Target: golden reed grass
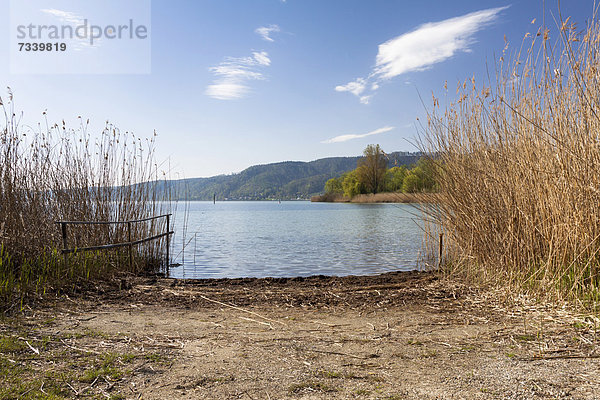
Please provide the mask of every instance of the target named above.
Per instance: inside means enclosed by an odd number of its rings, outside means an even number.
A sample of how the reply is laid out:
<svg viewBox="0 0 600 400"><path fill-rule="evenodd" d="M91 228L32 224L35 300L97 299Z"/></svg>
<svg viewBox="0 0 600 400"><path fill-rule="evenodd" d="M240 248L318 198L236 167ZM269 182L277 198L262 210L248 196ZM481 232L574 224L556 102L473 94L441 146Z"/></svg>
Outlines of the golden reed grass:
<svg viewBox="0 0 600 400"><path fill-rule="evenodd" d="M521 50L511 58L506 57L506 47L498 64L495 76L488 84L478 85L473 77L458 86L456 101L442 108L436 98L421 140L422 147L436 158L436 178L440 186L439 201L427 211L452 242L447 267L451 272L479 282L498 283L510 288L544 297L573 300L580 304L595 305L599 299L600 233L600 60L600 27L595 21L580 34L567 18L557 27L561 37L551 45L548 30L541 28L536 34L527 35Z"/></svg>
<svg viewBox="0 0 600 400"><path fill-rule="evenodd" d="M337 202L360 203L419 203L427 201L430 201L430 196L425 193L412 193L390 192L383 192L385 193L367 194L362 194L356 195L351 198L338 193L327 193L323 195L311 196L311 202Z"/></svg>
<svg viewBox="0 0 600 400"><path fill-rule="evenodd" d="M478 86L474 78L466 81L457 88L458 99L443 109L436 98L421 143L436 159L440 201L428 210L430 215L452 241L448 268L453 272L477 281L499 283L518 290L559 299L568 299L591 305L598 301L600 250L600 70L600 29L596 22L591 23L581 34L567 18L559 27L560 39L551 46L546 28L527 38L521 49L512 60L501 57L494 82Z"/></svg>
<svg viewBox="0 0 600 400"><path fill-rule="evenodd" d="M144 140L108 124L98 135L88 133L88 123L82 121L78 129L69 129L64 123L30 128L19 125L20 117L14 110L12 95L9 89L8 99L0 103L4 112L5 126L0 131L0 302L32 290L38 291L65 286L78 280L108 277L117 272L135 272L148 267L148 262L159 260L165 241L155 241L136 247L136 262L133 271L127 271L129 265L117 262L122 252L87 253L63 258L58 251L62 246L60 226L55 223L59 220L95 221L122 221L142 218L168 212L170 205L170 193L155 161L154 138ZM68 238L70 247L82 247L127 241L127 225L69 225ZM133 225L132 240L139 239L165 231L165 220L157 220Z"/></svg>

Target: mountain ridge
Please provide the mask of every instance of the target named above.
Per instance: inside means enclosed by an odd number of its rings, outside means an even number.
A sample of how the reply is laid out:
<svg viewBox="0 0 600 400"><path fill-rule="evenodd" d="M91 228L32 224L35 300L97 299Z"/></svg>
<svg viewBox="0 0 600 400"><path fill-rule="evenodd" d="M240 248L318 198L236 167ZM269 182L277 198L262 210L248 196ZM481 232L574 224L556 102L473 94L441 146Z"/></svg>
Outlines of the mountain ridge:
<svg viewBox="0 0 600 400"><path fill-rule="evenodd" d="M358 162L363 156L353 157L328 157L306 162L300 161L284 161L250 166L239 173L202 178L189 178L167 181L176 200L212 200L214 194L217 200L284 200L307 199L314 195L322 193L326 181L356 168ZM412 165L421 157L422 153L418 152L394 152L388 154L388 166Z"/></svg>

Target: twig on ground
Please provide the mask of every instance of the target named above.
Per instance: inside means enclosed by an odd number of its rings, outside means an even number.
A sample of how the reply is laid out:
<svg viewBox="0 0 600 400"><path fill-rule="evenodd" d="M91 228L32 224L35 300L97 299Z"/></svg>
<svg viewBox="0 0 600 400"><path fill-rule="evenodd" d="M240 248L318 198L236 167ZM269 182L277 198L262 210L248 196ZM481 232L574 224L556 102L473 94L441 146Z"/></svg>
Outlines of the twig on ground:
<svg viewBox="0 0 600 400"><path fill-rule="evenodd" d="M557 355L541 356L525 357L517 359L520 361L536 361L540 360L559 359L596 359L600 358L600 354L586 355L577 355L573 354L569 355Z"/></svg>
<svg viewBox="0 0 600 400"><path fill-rule="evenodd" d="M23 397L27 394L33 390L33 388L30 388L30 389L26 391L17 397L17 400Z"/></svg>
<svg viewBox="0 0 600 400"><path fill-rule="evenodd" d="M66 382L67 386L74 392L76 396L79 396L79 393L70 383Z"/></svg>
<svg viewBox="0 0 600 400"><path fill-rule="evenodd" d="M83 322L91 320L98 317L96 316L98 315L92 315L92 316L84 318L77 319L78 321L82 321Z"/></svg>
<svg viewBox="0 0 600 400"><path fill-rule="evenodd" d="M65 346L74 350L82 352L95 354L98 355L102 353L96 352L98 351L84 349L75 347L68 344L62 339L61 340L61 341Z"/></svg>
<svg viewBox="0 0 600 400"><path fill-rule="evenodd" d="M284 326L288 326L285 323L265 317L259 314L252 311L246 310L242 308L232 305L215 300L214 300L202 295L199 295L202 299L234 309L240 311L248 313L256 316L265 320L273 322L278 323Z"/></svg>
<svg viewBox="0 0 600 400"><path fill-rule="evenodd" d="M270 329L274 329L273 328L271 324L271 323L264 322L255 320L250 318L240 316L239 318L244 320L253 322L268 326Z"/></svg>
<svg viewBox="0 0 600 400"><path fill-rule="evenodd" d="M338 352L321 350L311 349L307 349L308 351L326 354L346 356L358 359L368 359L371 357L359 356L347 353Z"/></svg>
<svg viewBox="0 0 600 400"><path fill-rule="evenodd" d="M25 338L20 337L17 339L22 340L26 343L30 350L34 352L34 353L38 355L40 354L39 350L33 347Z"/></svg>

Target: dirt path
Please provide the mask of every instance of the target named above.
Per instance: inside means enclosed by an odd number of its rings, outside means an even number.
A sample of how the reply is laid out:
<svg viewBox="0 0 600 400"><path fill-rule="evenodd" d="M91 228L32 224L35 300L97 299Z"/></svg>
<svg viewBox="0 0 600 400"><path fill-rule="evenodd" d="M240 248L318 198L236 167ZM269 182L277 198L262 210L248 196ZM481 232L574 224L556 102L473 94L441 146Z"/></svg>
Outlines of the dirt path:
<svg viewBox="0 0 600 400"><path fill-rule="evenodd" d="M595 399L600 398L600 361L596 357L597 343L591 319L573 317L564 312L519 307L508 310L468 288L436 279L433 275L422 273L393 273L374 277L213 280L186 282L167 280L137 280L131 288L84 296L41 309L31 310L21 322L3 325L4 337L22 336L15 341L23 345L12 353L4 351L4 357L24 366L37 379L49 367L47 358L53 357L53 370L78 369L76 373L45 384L64 397L81 397L149 399L335 399ZM79 356L83 361L67 367L56 354ZM38 380L23 398L38 391ZM43 350L37 344L49 337ZM21 343L26 340L38 353Z"/></svg>

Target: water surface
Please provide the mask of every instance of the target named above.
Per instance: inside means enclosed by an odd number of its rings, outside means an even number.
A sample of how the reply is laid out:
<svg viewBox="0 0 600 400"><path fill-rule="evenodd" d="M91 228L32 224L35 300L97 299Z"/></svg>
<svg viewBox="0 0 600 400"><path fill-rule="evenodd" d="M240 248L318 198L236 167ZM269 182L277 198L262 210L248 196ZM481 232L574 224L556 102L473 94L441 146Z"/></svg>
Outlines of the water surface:
<svg viewBox="0 0 600 400"><path fill-rule="evenodd" d="M170 275L177 278L294 277L319 274L328 275L366 275L399 270L417 270L422 240L422 232L417 223L416 208L405 204L364 204L312 203L305 201L263 202L187 202L187 231L182 230L185 204L180 203L175 218L175 234L173 238L172 262L182 263L178 268L171 268Z"/></svg>

